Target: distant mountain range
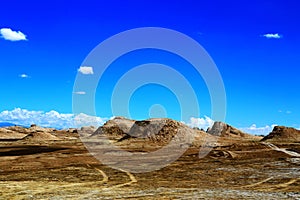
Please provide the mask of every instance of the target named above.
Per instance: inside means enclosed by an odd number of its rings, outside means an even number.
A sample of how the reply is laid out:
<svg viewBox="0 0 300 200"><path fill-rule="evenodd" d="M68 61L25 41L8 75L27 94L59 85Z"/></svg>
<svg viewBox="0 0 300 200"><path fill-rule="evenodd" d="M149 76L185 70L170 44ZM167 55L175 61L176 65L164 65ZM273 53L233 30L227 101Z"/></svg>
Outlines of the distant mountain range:
<svg viewBox="0 0 300 200"><path fill-rule="evenodd" d="M0 127L4 127L15 126L16 124L11 123L7 122L0 122Z"/></svg>

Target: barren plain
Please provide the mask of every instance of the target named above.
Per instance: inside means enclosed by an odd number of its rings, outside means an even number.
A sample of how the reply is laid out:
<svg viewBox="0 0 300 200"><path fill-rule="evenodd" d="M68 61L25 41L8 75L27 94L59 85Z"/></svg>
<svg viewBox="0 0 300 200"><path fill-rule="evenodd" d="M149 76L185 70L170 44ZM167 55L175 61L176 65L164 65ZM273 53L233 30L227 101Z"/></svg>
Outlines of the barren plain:
<svg viewBox="0 0 300 200"><path fill-rule="evenodd" d="M165 167L158 170L145 173L133 173L123 170L113 169L93 157L84 145L80 137L80 131L75 130L59 130L36 127L24 128L15 126L15 127L0 128L0 199L123 199L127 198L140 199L283 199L300 199L300 142L296 140L280 140L280 137L273 141L268 139L261 141L262 137L239 134L238 130L228 126L217 135L209 135L218 138L217 142L205 157L199 159L199 149L202 143L193 143L178 160ZM125 133L121 133L114 129L115 124L112 120L95 132L101 134L108 135L115 145L132 152L151 152L164 144L152 137L142 139L144 143L138 138L132 137L124 137ZM171 134L172 130L182 124L168 121L167 125L172 127L163 129L167 132L157 134L167 135ZM203 131L195 130L200 142L204 134L210 134ZM95 137L95 134L88 133L88 137Z"/></svg>

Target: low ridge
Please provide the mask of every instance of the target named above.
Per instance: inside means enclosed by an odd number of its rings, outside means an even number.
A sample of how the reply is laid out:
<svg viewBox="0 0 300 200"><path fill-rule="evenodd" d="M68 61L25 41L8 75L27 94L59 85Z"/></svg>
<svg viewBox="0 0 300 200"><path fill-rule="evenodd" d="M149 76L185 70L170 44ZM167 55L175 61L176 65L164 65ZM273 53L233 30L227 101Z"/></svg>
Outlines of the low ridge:
<svg viewBox="0 0 300 200"><path fill-rule="evenodd" d="M50 133L46 132L33 132L29 134L22 139L23 140L37 141L52 140L59 140L61 139L55 136Z"/></svg>

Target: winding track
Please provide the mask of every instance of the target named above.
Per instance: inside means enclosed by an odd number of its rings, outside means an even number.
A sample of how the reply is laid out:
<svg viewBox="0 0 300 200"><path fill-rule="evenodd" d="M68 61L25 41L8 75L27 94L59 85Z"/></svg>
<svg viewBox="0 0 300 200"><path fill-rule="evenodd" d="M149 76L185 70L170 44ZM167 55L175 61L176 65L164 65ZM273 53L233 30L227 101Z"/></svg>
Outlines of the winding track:
<svg viewBox="0 0 300 200"><path fill-rule="evenodd" d="M121 171L125 173L129 176L130 180L130 181L125 183L116 185L108 188L107 189L119 188L121 187L130 185L137 182L136 178L133 176L133 174L127 171L126 171L119 169Z"/></svg>
<svg viewBox="0 0 300 200"><path fill-rule="evenodd" d="M253 184L247 185L241 187L239 188L244 188L253 187L257 186L270 180L274 178L272 177L270 177L266 179L259 182Z"/></svg>
<svg viewBox="0 0 300 200"><path fill-rule="evenodd" d="M273 150L285 153L286 154L293 157L300 157L300 154L296 152L288 150L284 148L280 148L275 145L271 143L265 142L260 142ZM288 181L288 182L275 185L271 186L271 188L266 188L263 190L267 191L270 191L280 189L287 187L292 184L300 180L300 178L295 178ZM248 185L243 186L240 188L244 188L255 187L262 184L267 182L272 179L274 179L274 177L270 177L268 178L263 180L256 183L255 183Z"/></svg>
<svg viewBox="0 0 300 200"><path fill-rule="evenodd" d="M87 187L91 185L108 183L109 179L109 178L106 173L102 170L98 168L94 167L91 167L88 163L87 165L88 168L93 168L99 172L102 176L102 180L98 181L94 181L79 183L69 183L66 185L62 182L51 182L54 184L49 184L49 181L46 185L44 182L41 182L35 186L36 190L28 190L28 193L20 195L15 199L24 199L28 198L29 192L31 197L42 193L51 193L55 191L63 189L64 191L67 190L73 190L77 188L78 187ZM109 190L117 188L121 188L121 187L130 185L137 182L137 181L133 174L129 172L119 169L121 171L127 174L130 180L131 181L123 183L115 185L114 185L110 187L99 188L101 191L101 189L105 190ZM99 190L94 190L96 191L92 191L85 196L87 197L91 196L95 193L99 193ZM32 182L28 181L22 182L26 185L32 185ZM6 195L1 196L5 198ZM21 186L24 187L23 183Z"/></svg>

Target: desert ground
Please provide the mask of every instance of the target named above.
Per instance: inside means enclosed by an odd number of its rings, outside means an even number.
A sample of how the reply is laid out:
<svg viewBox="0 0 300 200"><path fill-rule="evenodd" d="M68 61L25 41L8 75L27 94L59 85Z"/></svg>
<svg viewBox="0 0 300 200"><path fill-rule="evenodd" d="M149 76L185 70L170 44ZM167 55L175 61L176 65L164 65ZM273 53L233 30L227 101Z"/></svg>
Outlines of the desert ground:
<svg viewBox="0 0 300 200"><path fill-rule="evenodd" d="M197 135L196 139L179 159L165 167L158 170L142 173L134 173L120 169L114 169L102 163L91 155L83 143L81 138L101 138L101 135L106 135L116 145L123 149L134 152L149 152L159 148L169 141L168 136L173 134L172 130L184 125L177 122L169 121L163 129L156 135L150 135L141 139L134 136L129 137L124 129L120 130L116 125L125 126L137 122L120 118L116 121L111 120L97 130L85 129L58 130L34 126L27 128L15 126L0 129L0 199L124 199L128 198L135 199L300 199L300 144L298 131L284 127L278 127L267 137L251 136L225 124L215 124L219 126L206 131L193 129ZM217 141L205 157L199 158L199 148L203 145L200 139L204 137L216 137Z"/></svg>

